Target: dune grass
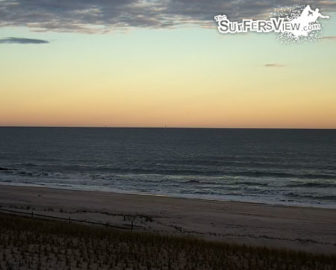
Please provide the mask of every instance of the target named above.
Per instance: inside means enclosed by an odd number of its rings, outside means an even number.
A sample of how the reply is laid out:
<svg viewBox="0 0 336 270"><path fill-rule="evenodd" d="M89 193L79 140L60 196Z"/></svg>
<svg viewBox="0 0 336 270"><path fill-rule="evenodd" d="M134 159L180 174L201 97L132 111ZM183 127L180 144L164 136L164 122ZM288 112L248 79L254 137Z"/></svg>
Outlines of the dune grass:
<svg viewBox="0 0 336 270"><path fill-rule="evenodd" d="M4 214L0 214L0 269L119 269L146 270L155 269L162 270L179 269L183 270L206 269L223 269L270 270L274 269L285 270L313 269L320 270L326 269L331 270L336 269L336 256L316 255L301 252L228 244L195 239L166 236L156 234L118 231L102 227L56 221L43 220Z"/></svg>

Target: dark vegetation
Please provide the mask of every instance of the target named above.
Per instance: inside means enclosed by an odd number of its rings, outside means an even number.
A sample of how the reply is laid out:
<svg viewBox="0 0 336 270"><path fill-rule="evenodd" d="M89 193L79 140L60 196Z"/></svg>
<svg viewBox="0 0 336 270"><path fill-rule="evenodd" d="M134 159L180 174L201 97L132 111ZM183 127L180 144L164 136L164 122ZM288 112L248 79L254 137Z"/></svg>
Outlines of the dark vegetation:
<svg viewBox="0 0 336 270"><path fill-rule="evenodd" d="M46 220L4 214L0 214L0 269L120 269L145 270L156 269L160 270L179 269L187 270L210 269L223 269L270 270L274 269L285 270L315 269L320 270L328 269L332 270L336 269L336 255L315 255L307 253L291 251L212 242L188 238L173 237L147 233L125 232L97 226Z"/></svg>

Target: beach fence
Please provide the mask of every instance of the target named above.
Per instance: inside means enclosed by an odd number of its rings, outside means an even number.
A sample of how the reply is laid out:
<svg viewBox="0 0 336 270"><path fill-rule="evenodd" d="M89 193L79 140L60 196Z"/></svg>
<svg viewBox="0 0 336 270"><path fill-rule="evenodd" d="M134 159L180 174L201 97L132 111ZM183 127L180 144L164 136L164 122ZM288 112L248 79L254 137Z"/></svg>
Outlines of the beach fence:
<svg viewBox="0 0 336 270"><path fill-rule="evenodd" d="M11 214L11 215L27 217L28 218L34 218L46 220L58 220L70 223L72 222L77 223L81 223L90 225L94 225L103 226L115 229L132 231L135 226L133 222L133 218L130 226L123 226L107 223L98 222L94 221L84 220L71 218L70 216L66 217L61 217L37 213L33 211L23 211L15 210L0 208L0 213Z"/></svg>

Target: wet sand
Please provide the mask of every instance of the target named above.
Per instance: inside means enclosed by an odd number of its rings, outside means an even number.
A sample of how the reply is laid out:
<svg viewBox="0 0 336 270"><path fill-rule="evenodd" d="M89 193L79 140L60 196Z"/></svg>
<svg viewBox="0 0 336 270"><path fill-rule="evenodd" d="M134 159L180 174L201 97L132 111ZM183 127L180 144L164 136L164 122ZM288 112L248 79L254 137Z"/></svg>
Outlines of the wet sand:
<svg viewBox="0 0 336 270"><path fill-rule="evenodd" d="M336 253L336 209L279 206L251 203L175 198L145 195L135 195L93 191L78 191L37 187L25 187L0 185L0 211L6 210L46 215L94 222L116 226L127 229L134 225L134 230L141 231L149 231L164 234L182 235L232 243L282 248L329 254Z"/></svg>

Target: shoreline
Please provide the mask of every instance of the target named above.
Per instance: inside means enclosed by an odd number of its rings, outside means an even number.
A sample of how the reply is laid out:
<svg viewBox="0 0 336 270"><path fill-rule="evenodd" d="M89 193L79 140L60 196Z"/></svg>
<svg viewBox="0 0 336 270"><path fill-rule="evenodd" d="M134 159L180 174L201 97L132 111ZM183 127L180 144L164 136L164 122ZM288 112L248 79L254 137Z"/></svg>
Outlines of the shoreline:
<svg viewBox="0 0 336 270"><path fill-rule="evenodd" d="M167 235L176 235L189 236L204 239L256 246L263 246L275 248L282 248L327 254L335 253L336 239L336 210L326 208L302 207L243 202L180 198L152 195L116 193L105 191L85 191L39 187L8 185L1 184L0 191L0 209L17 210L45 215L104 223L127 228L134 223L134 230L152 232Z"/></svg>
<svg viewBox="0 0 336 270"><path fill-rule="evenodd" d="M325 209L336 210L336 205L320 204L314 204L296 203L274 202L274 203L262 201L244 200L233 200L227 199L209 198L203 197L205 198L200 198L194 197L189 194L191 196L185 195L181 195L181 196L173 194L157 194L153 193L125 191L113 189L107 190L109 189L90 189L92 188L85 189L67 186L64 187L60 186L51 186L35 184L29 183L30 184L20 183L0 182L0 186L28 187L37 188L42 188L60 190L80 191L89 192L94 192L111 193L129 195L144 196L148 196L168 198L178 199L197 200L205 201L226 202L238 203L257 204L281 207L309 208L316 209Z"/></svg>

